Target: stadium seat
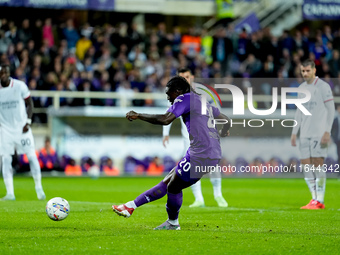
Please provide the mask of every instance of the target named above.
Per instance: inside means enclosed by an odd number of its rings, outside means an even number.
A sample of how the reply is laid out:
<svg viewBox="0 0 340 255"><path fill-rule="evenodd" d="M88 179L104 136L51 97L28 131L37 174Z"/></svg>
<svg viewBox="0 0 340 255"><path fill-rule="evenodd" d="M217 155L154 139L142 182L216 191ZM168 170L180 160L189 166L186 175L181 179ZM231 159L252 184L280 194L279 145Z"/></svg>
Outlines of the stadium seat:
<svg viewBox="0 0 340 255"><path fill-rule="evenodd" d="M296 157L291 157L289 160L288 164L287 164L290 169L290 172L299 171L301 170L299 170L300 160ZM294 166L296 167L291 167Z"/></svg>
<svg viewBox="0 0 340 255"><path fill-rule="evenodd" d="M277 162L279 166L285 166L286 164L285 163L280 157L276 156L272 158Z"/></svg>
<svg viewBox="0 0 340 255"><path fill-rule="evenodd" d="M176 166L177 162L170 156L164 156L163 160L164 168L164 172L167 172L165 173L169 172Z"/></svg>
<svg viewBox="0 0 340 255"><path fill-rule="evenodd" d="M152 161L153 159L153 157L147 156L146 156L143 161L143 165L144 165L146 169Z"/></svg>
<svg viewBox="0 0 340 255"><path fill-rule="evenodd" d="M136 161L132 156L129 156L125 158L124 165L124 172L127 174L134 174L135 172L136 166L136 164L137 166Z"/></svg>
<svg viewBox="0 0 340 255"><path fill-rule="evenodd" d="M69 155L64 154L61 158L61 167L63 168L67 167L66 166L69 162L71 158Z"/></svg>
<svg viewBox="0 0 340 255"><path fill-rule="evenodd" d="M91 166L94 165L90 163L94 161L90 158L92 157L87 156L83 156L80 161L80 165L82 170L82 172L87 172L88 169L90 165Z"/></svg>
<svg viewBox="0 0 340 255"><path fill-rule="evenodd" d="M103 171L103 167L105 163L109 158L109 157L105 155L106 156L102 156L99 161L99 165L101 173Z"/></svg>
<svg viewBox="0 0 340 255"><path fill-rule="evenodd" d="M249 164L248 162L245 158L241 157L237 157L235 161L235 165L237 170L237 173L240 173L240 170L242 166L248 166Z"/></svg>

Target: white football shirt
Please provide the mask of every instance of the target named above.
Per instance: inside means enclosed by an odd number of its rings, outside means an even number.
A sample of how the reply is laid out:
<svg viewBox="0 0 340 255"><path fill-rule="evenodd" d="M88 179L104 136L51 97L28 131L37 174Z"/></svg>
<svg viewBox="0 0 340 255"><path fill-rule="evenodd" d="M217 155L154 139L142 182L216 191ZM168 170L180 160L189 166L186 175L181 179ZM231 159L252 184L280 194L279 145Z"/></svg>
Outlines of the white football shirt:
<svg viewBox="0 0 340 255"><path fill-rule="evenodd" d="M10 85L7 87L2 87L0 84L0 126L7 131L14 133L22 133L23 128L27 122L27 116L25 103L24 99L30 97L30 92L27 86L24 82L11 78L10 81Z"/></svg>
<svg viewBox="0 0 340 255"><path fill-rule="evenodd" d="M311 99L306 103L302 105L313 115L305 115L301 112L300 137L308 138L315 137L321 137L325 132L327 128L327 110L325 106L326 102L333 100L333 95L329 84L325 82L318 77L316 77L312 84L308 84L305 82L300 85L299 88L307 90L311 93ZM304 93L299 93L298 97L301 98L305 97Z"/></svg>

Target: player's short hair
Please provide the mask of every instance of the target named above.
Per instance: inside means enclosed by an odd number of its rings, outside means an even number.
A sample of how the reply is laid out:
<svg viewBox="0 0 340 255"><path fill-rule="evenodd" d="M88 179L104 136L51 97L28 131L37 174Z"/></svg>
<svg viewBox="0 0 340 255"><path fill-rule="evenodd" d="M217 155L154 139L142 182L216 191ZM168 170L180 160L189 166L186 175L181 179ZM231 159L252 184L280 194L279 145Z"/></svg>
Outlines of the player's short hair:
<svg viewBox="0 0 340 255"><path fill-rule="evenodd" d="M315 68L315 62L314 61L310 59L307 59L305 60L301 63L303 67L311 66L311 68Z"/></svg>
<svg viewBox="0 0 340 255"><path fill-rule="evenodd" d="M177 91L175 90L181 91L184 93L182 94L188 93L193 90L191 86L187 81L186 79L180 76L173 76L168 82L166 86L171 91Z"/></svg>
<svg viewBox="0 0 340 255"><path fill-rule="evenodd" d="M183 73L190 72L188 73L192 74L191 70L189 68L185 67L183 68L179 68L177 71L177 75L181 74L179 73Z"/></svg>

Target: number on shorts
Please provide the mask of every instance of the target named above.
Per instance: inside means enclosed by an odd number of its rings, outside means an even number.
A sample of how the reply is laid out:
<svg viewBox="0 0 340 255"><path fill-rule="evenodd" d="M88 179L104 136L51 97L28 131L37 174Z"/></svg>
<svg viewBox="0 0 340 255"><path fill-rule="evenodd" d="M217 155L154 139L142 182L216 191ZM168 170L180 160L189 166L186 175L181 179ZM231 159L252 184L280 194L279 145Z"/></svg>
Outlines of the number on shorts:
<svg viewBox="0 0 340 255"><path fill-rule="evenodd" d="M186 162L186 158L184 158L179 164L179 165L183 170L184 172L188 172L190 170L191 166L190 162Z"/></svg>
<svg viewBox="0 0 340 255"><path fill-rule="evenodd" d="M318 141L314 141L314 149L315 149L318 143Z"/></svg>
<svg viewBox="0 0 340 255"><path fill-rule="evenodd" d="M30 146L31 142L29 138L25 139L22 139L21 142L22 146L26 146L24 145Z"/></svg>

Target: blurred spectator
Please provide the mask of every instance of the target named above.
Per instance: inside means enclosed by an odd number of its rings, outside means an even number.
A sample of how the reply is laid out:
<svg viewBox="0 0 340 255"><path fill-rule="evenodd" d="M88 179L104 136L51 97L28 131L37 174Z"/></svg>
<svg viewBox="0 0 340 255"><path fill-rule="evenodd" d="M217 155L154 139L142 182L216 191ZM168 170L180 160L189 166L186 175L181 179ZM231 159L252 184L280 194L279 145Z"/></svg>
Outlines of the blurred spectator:
<svg viewBox="0 0 340 255"><path fill-rule="evenodd" d="M106 176L117 176L121 173L120 172L118 168L114 166L113 160L111 158L107 158L106 161L104 161L102 168L102 170Z"/></svg>
<svg viewBox="0 0 340 255"><path fill-rule="evenodd" d="M78 166L73 158L69 159L68 163L67 163L64 172L65 170L65 175L70 176L81 176L82 174L82 170L79 164Z"/></svg>
<svg viewBox="0 0 340 255"><path fill-rule="evenodd" d="M91 167L96 166L96 165L92 158L90 157L83 157L81 161L81 166L82 172L88 172Z"/></svg>
<svg viewBox="0 0 340 255"><path fill-rule="evenodd" d="M315 57L316 66L320 66L321 64L321 58L325 56L327 51L326 47L327 46L323 45L322 36L317 34L316 41L312 47L312 52L314 53Z"/></svg>
<svg viewBox="0 0 340 255"><path fill-rule="evenodd" d="M0 30L0 54L6 53L9 46L12 42L8 37L5 37L5 34L3 30Z"/></svg>
<svg viewBox="0 0 340 255"><path fill-rule="evenodd" d="M261 158L260 157L256 157L249 165L249 167L251 170L250 174L251 173L257 175L262 175L263 169L264 164L265 166L265 161Z"/></svg>
<svg viewBox="0 0 340 255"><path fill-rule="evenodd" d="M298 158L294 157L293 157L291 158L290 158L288 163L287 166L289 167L290 171L291 172L297 173L295 172L298 171L300 166L300 160Z"/></svg>
<svg viewBox="0 0 340 255"><path fill-rule="evenodd" d="M128 32L129 42L129 47L132 48L135 46L140 44L143 43L143 39L144 39L142 34L138 31L138 24L136 23L132 23L130 27L128 29L127 34Z"/></svg>
<svg viewBox="0 0 340 255"><path fill-rule="evenodd" d="M290 52L292 52L294 48L295 43L294 40L290 34L288 30L284 30L280 38L279 39L279 47L282 49L286 49Z"/></svg>
<svg viewBox="0 0 340 255"><path fill-rule="evenodd" d="M160 158L156 156L152 160L149 164L149 165L146 171L147 175L158 176L158 175L162 175L164 171L164 167L163 163L162 163Z"/></svg>
<svg viewBox="0 0 340 255"><path fill-rule="evenodd" d="M42 171L49 171L54 170L61 171L65 170L61 168L57 152L55 150L51 145L50 137L46 137L44 143L44 147L39 150L39 155L38 157L40 165Z"/></svg>
<svg viewBox="0 0 340 255"><path fill-rule="evenodd" d="M11 29L5 32L5 37L9 38L13 44L17 44L19 41L18 33L17 31L17 27L13 25L13 26L9 28Z"/></svg>
<svg viewBox="0 0 340 255"><path fill-rule="evenodd" d="M327 45L328 42L332 43L333 41L333 37L332 33L331 28L329 25L325 25L323 29L322 39L323 45Z"/></svg>
<svg viewBox="0 0 340 255"><path fill-rule="evenodd" d="M26 46L29 40L33 38L32 30L30 26L30 20L26 18L26 19L23 20L22 23L21 27L17 30L18 41L23 42L25 46ZM38 41L41 38L37 38Z"/></svg>
<svg viewBox="0 0 340 255"><path fill-rule="evenodd" d="M220 165L223 172L222 173L226 175L230 175L233 174L232 167L231 163L224 157L223 156L219 163L219 167Z"/></svg>
<svg viewBox="0 0 340 255"><path fill-rule="evenodd" d="M221 66L221 75L224 76L226 75L229 58L233 51L233 47L232 42L227 36L226 38L226 32L225 28L221 27L220 27L213 38L213 42L211 48L211 52L212 58L214 62L219 62Z"/></svg>
<svg viewBox="0 0 340 255"><path fill-rule="evenodd" d="M76 49L75 53L78 58L78 59L82 61L84 59L85 55L88 50L92 45L92 41L84 34L83 33L78 41L77 41L76 45Z"/></svg>
<svg viewBox="0 0 340 255"><path fill-rule="evenodd" d="M96 105L100 104L100 100L91 98L89 97L86 97L82 98L77 98L73 100L73 105L76 106ZM79 85L78 90L79 91L83 91L84 93L92 91L96 91L90 80L86 79Z"/></svg>
<svg viewBox="0 0 340 255"><path fill-rule="evenodd" d="M237 44L238 45L237 50L237 54L236 52L239 61L241 62L245 60L247 57L247 46L249 42L248 34L246 29L244 28L243 27L241 34L240 32Z"/></svg>
<svg viewBox="0 0 340 255"><path fill-rule="evenodd" d="M70 51L73 52L75 51L76 44L79 38L80 37L78 32L74 25L74 23L72 19L68 19L66 22L66 26L63 29L63 34L67 42L67 46Z"/></svg>
<svg viewBox="0 0 340 255"><path fill-rule="evenodd" d="M208 30L195 28L190 23L168 29L163 21L154 26L146 27L144 32L142 25L133 22L130 26L124 21L116 25L96 21L97 25L87 21L79 25L69 18L65 23L55 21L52 25L52 17L47 17L43 22L38 18L30 19L23 17L22 22L17 24L12 20L1 19L0 36L0 61L11 65L11 75L23 80L27 80L30 87L37 90L96 91L116 91L123 96L124 100L93 100L87 97L85 100L71 99L62 100L61 104L75 106L100 105L121 105L126 99L129 105L148 106L162 106L161 100L131 100L133 93L143 93L164 92L167 80L181 67L189 67L197 78L207 78L244 77L242 89L246 89L250 84L250 78L259 77L279 77L279 81L275 81L271 84L253 84L256 93L268 94L273 86L288 86L282 78L296 78L300 76L298 69L302 60L311 57L319 67L317 75L330 81L335 95L340 95L339 71L340 29L335 26L326 25L312 31L308 26L284 32L277 36L272 35L269 28L264 28L252 33L245 28L237 32L231 24L225 27L214 27ZM51 105L52 100L41 96L33 101L36 106L46 107ZM292 86L297 86L298 80ZM264 105L259 104L260 109Z"/></svg>
<svg viewBox="0 0 340 255"><path fill-rule="evenodd" d="M130 62L135 63L133 64L137 67L142 67L145 63L147 59L146 54L142 52L141 46L139 45L135 45L128 55L128 58Z"/></svg>
<svg viewBox="0 0 340 255"><path fill-rule="evenodd" d="M330 72L332 77L337 77L339 72L340 72L340 55L338 50L333 50L332 54L332 58L328 61L329 69L330 67Z"/></svg>
<svg viewBox="0 0 340 255"><path fill-rule="evenodd" d="M201 50L201 38L195 30L195 28L189 26L188 31L186 34L182 35L181 44L181 51L184 55L190 59L193 59Z"/></svg>
<svg viewBox="0 0 340 255"><path fill-rule="evenodd" d="M132 103L132 98L134 94L136 91L133 90L132 91L130 82L125 81L121 83L117 89L117 92L121 95L122 99L123 100L117 100L117 105L122 106L126 103L126 106L130 106Z"/></svg>
<svg viewBox="0 0 340 255"><path fill-rule="evenodd" d="M42 37L43 41L46 41L49 48L50 48L54 47L55 43L54 38L54 33L52 25L52 20L51 18L47 18L46 20L45 18L44 24L42 30Z"/></svg>
<svg viewBox="0 0 340 255"><path fill-rule="evenodd" d="M38 47L39 49L43 42L43 30L42 25L43 25L41 20L40 19L36 19L34 25L31 29L32 36L28 40L25 44L27 47L28 42L33 39L35 42L37 49Z"/></svg>
<svg viewBox="0 0 340 255"><path fill-rule="evenodd" d="M260 60L256 59L254 55L253 54L249 54L246 60L241 63L240 70L241 73L245 73L249 75L251 76L249 77L253 77L261 70L262 66Z"/></svg>

